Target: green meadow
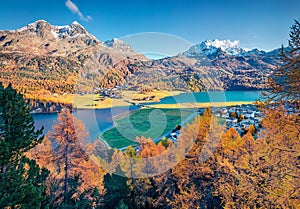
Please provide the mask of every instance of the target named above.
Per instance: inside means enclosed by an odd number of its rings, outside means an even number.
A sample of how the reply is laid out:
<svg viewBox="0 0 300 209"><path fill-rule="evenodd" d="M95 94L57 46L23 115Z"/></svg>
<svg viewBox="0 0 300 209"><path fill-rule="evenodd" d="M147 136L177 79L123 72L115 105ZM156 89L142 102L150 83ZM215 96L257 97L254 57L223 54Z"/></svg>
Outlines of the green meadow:
<svg viewBox="0 0 300 209"><path fill-rule="evenodd" d="M114 118L114 122L115 126L111 129L103 133L101 137L113 148L120 148L131 145L136 145L135 138L143 136L147 138L155 139L159 137L173 129L195 111L194 109L169 109L161 108L163 109L153 108L143 108L132 112L126 115L119 116Z"/></svg>

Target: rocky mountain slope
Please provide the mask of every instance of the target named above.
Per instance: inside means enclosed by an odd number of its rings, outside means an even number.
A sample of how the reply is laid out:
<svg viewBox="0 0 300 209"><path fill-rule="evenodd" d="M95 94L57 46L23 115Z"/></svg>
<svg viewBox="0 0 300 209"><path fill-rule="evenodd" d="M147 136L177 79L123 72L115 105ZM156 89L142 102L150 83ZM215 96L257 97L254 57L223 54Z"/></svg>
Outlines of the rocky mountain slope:
<svg viewBox="0 0 300 209"><path fill-rule="evenodd" d="M188 50L176 56L153 61L149 64L139 68L143 70L136 73L143 76L137 76L134 80L135 83L142 79L147 79L147 83L155 87L171 75L173 75L173 79L168 79L169 85L167 86L175 86L171 84L178 81L174 77L175 75L179 76L179 80L193 90L214 89L236 90L249 89L263 89L267 87L267 79L280 63L279 62L279 49L270 52L266 52L255 49L248 51L238 47L236 42L213 40L215 41L206 41L192 47ZM195 86L195 81L200 80L199 86Z"/></svg>
<svg viewBox="0 0 300 209"><path fill-rule="evenodd" d="M157 60L149 60L143 55L135 53L133 49L121 40L115 39L102 43L77 22L73 22L70 26L54 26L43 20L39 20L24 27L13 31L0 31L0 81L6 84L10 82L20 90L31 94L37 91L52 93L90 92L99 87L111 88L117 85L128 84L130 88L136 88L147 85L153 88L171 90L176 89L198 91L206 89L262 89L266 87L266 80L278 63L278 51L266 52L257 50L247 51L237 46L237 42L213 40L203 42L176 56Z"/></svg>
<svg viewBox="0 0 300 209"><path fill-rule="evenodd" d="M40 20L14 31L0 31L0 64L1 68L0 77L1 81L5 84L10 82L18 87L22 86L25 90L44 88L45 90L53 93L72 92L77 89L79 91L89 91L100 86L107 87L112 87L120 83L125 82L124 78L132 73L128 66L136 60L147 61L148 59L142 55L136 53L126 44L120 40L115 39L111 41L111 45L105 45L87 32L85 28L75 21L69 26L53 26L44 20ZM39 85L45 81L51 83L60 83L60 85L65 85L64 90L46 85ZM22 85L16 80L23 80L26 85ZM67 82L66 77L71 77L72 82Z"/></svg>

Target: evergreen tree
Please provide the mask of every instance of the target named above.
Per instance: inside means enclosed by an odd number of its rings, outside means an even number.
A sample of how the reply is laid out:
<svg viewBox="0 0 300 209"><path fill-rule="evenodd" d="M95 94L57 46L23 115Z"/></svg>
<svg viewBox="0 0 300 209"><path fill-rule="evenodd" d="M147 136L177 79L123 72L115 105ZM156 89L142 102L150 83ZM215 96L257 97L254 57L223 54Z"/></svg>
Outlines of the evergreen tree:
<svg viewBox="0 0 300 209"><path fill-rule="evenodd" d="M23 99L22 95L12 88L12 86L10 85L4 89L1 83L0 85L1 87L0 92L1 90L0 97L1 95L0 104L0 129L1 139L0 143L1 149L1 153L0 169L2 173L5 173L8 165L10 161L17 160L26 152L42 141L43 137L42 133L43 129L35 131L33 118L30 113L29 108Z"/></svg>
<svg viewBox="0 0 300 209"><path fill-rule="evenodd" d="M128 209L129 207L125 204L123 200L121 200L116 208L117 209Z"/></svg>
<svg viewBox="0 0 300 209"><path fill-rule="evenodd" d="M34 160L29 160L24 153L32 148L43 139L42 130L35 131L33 118L30 114L29 108L23 99L22 95L16 92L11 85L5 88L0 83L0 167L0 208L47 208L45 190L45 181L49 173L46 169L40 169Z"/></svg>
<svg viewBox="0 0 300 209"><path fill-rule="evenodd" d="M109 208L114 209L118 207L123 209L126 204L127 208L130 203L129 197L130 193L129 188L127 184L128 178L120 175L124 172L120 168L119 164L116 169L116 174L112 173L112 174L107 173L104 177L104 184L106 192L104 196L104 208L111 209Z"/></svg>

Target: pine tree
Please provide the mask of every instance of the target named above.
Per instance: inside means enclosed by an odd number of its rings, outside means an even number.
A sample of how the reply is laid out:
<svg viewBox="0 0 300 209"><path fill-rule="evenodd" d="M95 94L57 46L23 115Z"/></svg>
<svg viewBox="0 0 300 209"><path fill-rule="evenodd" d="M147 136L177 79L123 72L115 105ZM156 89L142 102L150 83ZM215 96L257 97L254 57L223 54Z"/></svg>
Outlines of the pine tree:
<svg viewBox="0 0 300 209"><path fill-rule="evenodd" d="M127 205L127 207L130 203L129 197L130 193L129 192L129 188L127 184L128 178L120 175L123 173L119 165L116 169L116 174L112 173L112 174L107 173L104 177L104 182L106 193L105 191L104 200L104 208L111 209L117 208L118 205Z"/></svg>
<svg viewBox="0 0 300 209"><path fill-rule="evenodd" d="M10 85L4 89L3 88L1 83L0 85L2 89L0 96L1 96L0 105L0 124L1 142L0 146L2 147L1 154L0 169L2 173L5 173L9 162L12 160L18 160L25 152L29 150L42 141L43 137L42 133L43 129L35 131L33 118L30 114L29 108L24 101L22 95L17 93L17 91L13 89L11 85Z"/></svg>
<svg viewBox="0 0 300 209"><path fill-rule="evenodd" d="M40 169L34 160L30 160L25 156L25 152L37 145L43 138L42 133L42 129L35 131L34 122L28 107L23 99L22 95L16 92L11 85L5 88L0 83L0 167L0 208L47 208L46 198L45 189L46 191L45 181L49 173L46 169Z"/></svg>

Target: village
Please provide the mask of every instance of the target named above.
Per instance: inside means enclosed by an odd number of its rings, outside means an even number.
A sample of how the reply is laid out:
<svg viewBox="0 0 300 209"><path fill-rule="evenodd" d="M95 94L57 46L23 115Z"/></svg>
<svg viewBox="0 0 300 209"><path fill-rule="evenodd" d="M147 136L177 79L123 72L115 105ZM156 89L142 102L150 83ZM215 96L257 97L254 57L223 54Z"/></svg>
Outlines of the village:
<svg viewBox="0 0 300 209"><path fill-rule="evenodd" d="M225 121L227 129L234 128L238 131L238 133L242 136L246 133L250 126L254 126L255 130L258 131L261 127L261 122L264 116L262 112L262 111L259 110L258 106L250 104L244 104L240 105L223 107L212 107L211 109L215 116Z"/></svg>

